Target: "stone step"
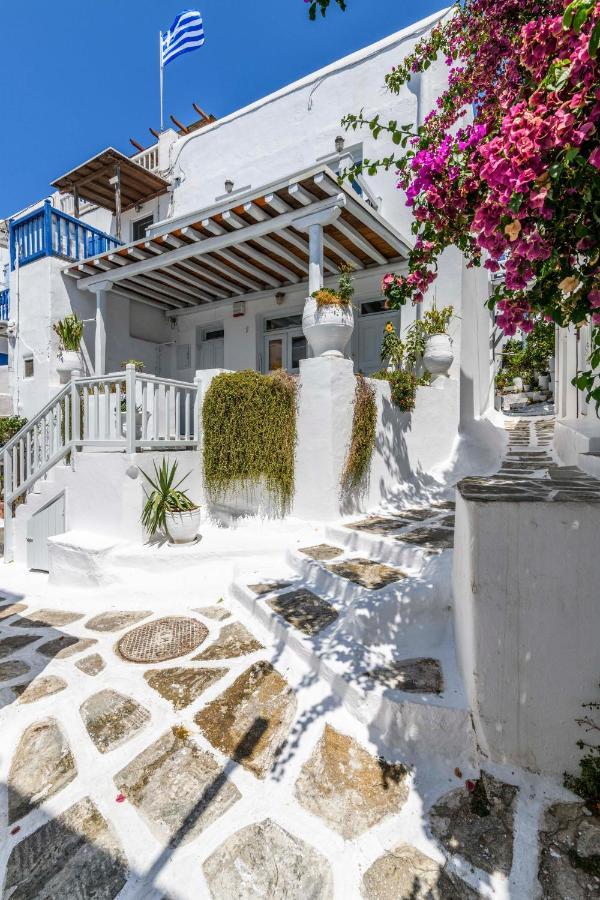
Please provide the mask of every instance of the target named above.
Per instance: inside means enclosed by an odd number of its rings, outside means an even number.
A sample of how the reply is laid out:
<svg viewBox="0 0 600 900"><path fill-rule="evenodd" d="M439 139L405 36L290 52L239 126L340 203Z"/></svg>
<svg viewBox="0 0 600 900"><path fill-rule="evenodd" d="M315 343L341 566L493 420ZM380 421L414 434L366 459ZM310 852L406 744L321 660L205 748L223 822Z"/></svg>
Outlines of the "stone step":
<svg viewBox="0 0 600 900"><path fill-rule="evenodd" d="M462 682L456 666L452 624L447 610L434 625L413 618L413 609L385 590L372 592L361 589L361 600L346 604L339 601L339 591L333 595L316 594L312 585L301 577L290 581L289 574L285 578L286 586L269 592L263 584L259 593L240 579L231 584L231 595L251 617L265 628L280 646L290 650L315 674L325 681L341 703L360 722L368 726L377 739L410 761L416 760L424 751L444 760L459 759L468 764L475 756L474 736ZM416 595L418 578L410 588ZM437 693L440 676L443 680L442 691ZM422 582L419 589L428 590Z"/></svg>

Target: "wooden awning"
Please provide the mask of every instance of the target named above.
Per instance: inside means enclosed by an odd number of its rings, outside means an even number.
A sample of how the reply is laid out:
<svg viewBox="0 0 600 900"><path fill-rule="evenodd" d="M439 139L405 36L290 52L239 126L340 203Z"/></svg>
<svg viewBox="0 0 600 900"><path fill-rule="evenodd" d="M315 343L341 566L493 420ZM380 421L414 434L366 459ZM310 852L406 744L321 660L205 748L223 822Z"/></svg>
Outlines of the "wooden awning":
<svg viewBox="0 0 600 900"><path fill-rule="evenodd" d="M348 185L340 186L334 173L326 167L319 167L218 205L154 227L155 231L144 239L66 267L65 273L78 279L80 288L93 289L95 284L109 282L111 291L170 310L192 307L235 297L243 297L306 282L309 264L309 238L301 222L306 216L335 206L341 210L337 219L324 227L324 267L326 275L337 275L344 264L349 265L357 272L373 268L393 266L407 257L410 244Z"/></svg>
<svg viewBox="0 0 600 900"><path fill-rule="evenodd" d="M145 168L113 148L109 148L53 182L52 186L64 193L77 193L80 198L116 213L115 187L111 182L119 168L120 172L121 207L124 211L165 193L169 187L169 182Z"/></svg>

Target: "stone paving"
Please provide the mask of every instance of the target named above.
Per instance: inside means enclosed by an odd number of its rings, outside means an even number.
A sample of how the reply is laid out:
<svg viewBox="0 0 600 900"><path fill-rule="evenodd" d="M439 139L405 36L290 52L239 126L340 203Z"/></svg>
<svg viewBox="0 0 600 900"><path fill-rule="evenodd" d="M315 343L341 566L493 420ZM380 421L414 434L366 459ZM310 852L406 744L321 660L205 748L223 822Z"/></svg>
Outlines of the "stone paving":
<svg viewBox="0 0 600 900"><path fill-rule="evenodd" d="M159 900L271 898L285 900L469 900L478 897L573 900L600 896L600 881L585 865L599 854L600 824L580 802L564 802L564 790L545 782L539 798L540 858L532 850L536 817L525 810L537 786L520 773L427 760L407 761L337 702L323 681L235 605L223 583L224 598L199 591L195 602L182 605L171 595L155 608L148 596L138 610L96 598L91 609L80 596L73 605L53 596L8 598L0 605L0 725L4 792L0 870L5 900L112 900L120 896ZM336 626L339 602L288 579L255 574L247 578L257 602L293 633L319 640ZM372 558L351 557L316 533L296 546L343 592L393 592L406 581L403 571ZM361 521L347 530L370 533L391 543L416 534L414 548L439 551L452 547L454 502L445 502ZM442 660L417 653L363 669L361 681L433 704L446 689ZM512 422L511 448L499 479L530 479L553 464L546 450L551 429L532 423L523 428ZM555 484L571 474L554 472Z"/></svg>

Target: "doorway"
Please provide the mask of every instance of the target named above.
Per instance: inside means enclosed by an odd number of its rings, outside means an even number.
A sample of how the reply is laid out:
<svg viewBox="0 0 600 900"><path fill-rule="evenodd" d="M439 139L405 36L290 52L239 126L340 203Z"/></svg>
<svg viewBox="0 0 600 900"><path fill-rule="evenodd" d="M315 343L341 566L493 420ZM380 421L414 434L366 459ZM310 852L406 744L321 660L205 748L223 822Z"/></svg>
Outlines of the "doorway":
<svg viewBox="0 0 600 900"><path fill-rule="evenodd" d="M49 572L48 538L65 533L65 496L62 492L33 514L27 523L27 567L31 570Z"/></svg>
<svg viewBox="0 0 600 900"><path fill-rule="evenodd" d="M207 369L217 369L224 368L224 329L222 324L216 324L205 328L199 327L196 330L196 369L200 370Z"/></svg>
<svg viewBox="0 0 600 900"><path fill-rule="evenodd" d="M361 302L358 323L358 343L356 365L356 369L367 376L382 369L381 352L381 345L386 323L391 322L400 335L401 319L399 310L388 310L384 308L385 301L380 299Z"/></svg>
<svg viewBox="0 0 600 900"><path fill-rule="evenodd" d="M298 374L301 360L307 358L308 352L307 343L302 331L302 314L284 316L273 316L265 319L264 356L264 368L267 373L280 370L284 370L291 374Z"/></svg>

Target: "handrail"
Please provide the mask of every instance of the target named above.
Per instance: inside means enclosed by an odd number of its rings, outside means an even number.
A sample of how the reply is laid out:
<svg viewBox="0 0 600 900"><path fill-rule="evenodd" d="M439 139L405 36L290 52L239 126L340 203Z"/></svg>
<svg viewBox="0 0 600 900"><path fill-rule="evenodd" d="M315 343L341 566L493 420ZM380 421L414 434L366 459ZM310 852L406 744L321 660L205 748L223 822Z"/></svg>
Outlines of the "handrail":
<svg viewBox="0 0 600 900"><path fill-rule="evenodd" d="M52 409L60 400L67 396L70 391L70 383L62 388L35 416L31 419L1 448L4 453L10 450L18 444L21 439L25 437L27 432L32 430Z"/></svg>

